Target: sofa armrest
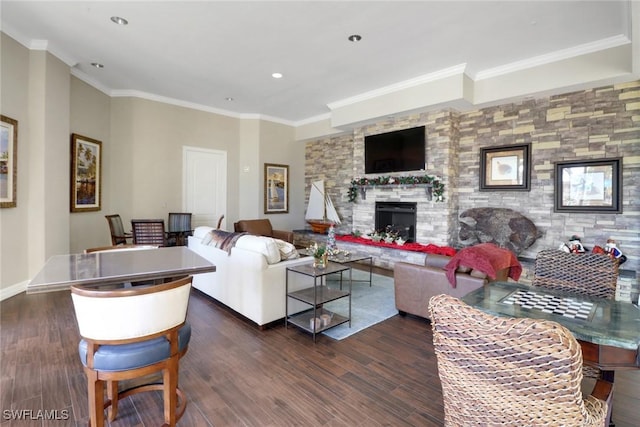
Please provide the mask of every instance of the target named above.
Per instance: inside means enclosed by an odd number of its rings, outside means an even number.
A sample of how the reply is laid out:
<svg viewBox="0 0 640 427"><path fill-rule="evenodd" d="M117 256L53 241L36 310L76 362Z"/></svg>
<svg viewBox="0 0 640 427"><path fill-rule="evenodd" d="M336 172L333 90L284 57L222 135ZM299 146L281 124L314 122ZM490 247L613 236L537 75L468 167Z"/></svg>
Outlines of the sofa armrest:
<svg viewBox="0 0 640 427"><path fill-rule="evenodd" d="M272 230L272 236L277 239L283 240L289 243L293 244L294 238L294 234L292 231L274 230L276 229Z"/></svg>
<svg viewBox="0 0 640 427"><path fill-rule="evenodd" d="M429 319L428 307L429 299L435 295L446 294L459 298L474 290L482 287L486 283L486 279L473 277L466 273L456 273L456 288L450 284L443 269L401 262L396 262L394 266L394 284L396 308L401 312L408 313Z"/></svg>

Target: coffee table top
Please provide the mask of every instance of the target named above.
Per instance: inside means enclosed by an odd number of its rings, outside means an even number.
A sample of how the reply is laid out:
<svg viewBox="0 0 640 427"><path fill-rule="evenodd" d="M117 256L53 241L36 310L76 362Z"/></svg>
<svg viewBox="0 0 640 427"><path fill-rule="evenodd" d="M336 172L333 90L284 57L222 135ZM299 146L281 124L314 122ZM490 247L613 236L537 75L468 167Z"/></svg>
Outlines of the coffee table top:
<svg viewBox="0 0 640 427"><path fill-rule="evenodd" d="M348 270L351 268L337 263L329 262L327 263L326 268L319 268L315 267L311 264L304 264L288 267L287 270L313 277L319 277Z"/></svg>
<svg viewBox="0 0 640 427"><path fill-rule="evenodd" d="M360 261L369 259L373 259L373 255L362 252L351 252L347 255L341 252L336 255L332 255L328 256L329 261L341 264ZM308 250L304 249L300 249L298 254L305 256L311 256Z"/></svg>
<svg viewBox="0 0 640 427"><path fill-rule="evenodd" d="M350 253L347 255L340 253L341 254L329 256L329 261L339 263L341 264L360 261L368 259L372 259L372 255L364 253Z"/></svg>

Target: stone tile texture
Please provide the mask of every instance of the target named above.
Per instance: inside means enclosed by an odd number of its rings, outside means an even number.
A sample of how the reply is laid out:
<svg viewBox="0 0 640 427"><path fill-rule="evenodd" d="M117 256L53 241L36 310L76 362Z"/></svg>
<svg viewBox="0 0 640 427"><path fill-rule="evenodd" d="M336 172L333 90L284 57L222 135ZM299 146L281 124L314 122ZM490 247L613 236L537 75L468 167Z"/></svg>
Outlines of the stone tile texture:
<svg viewBox="0 0 640 427"><path fill-rule="evenodd" d="M541 237L520 256L533 259L539 250L557 247L573 235L579 235L587 248L606 243L607 238L614 238L628 259L622 269L638 272L640 267L640 80L627 83L489 107L469 112L442 110L390 119L356 128L352 133L306 142L306 189L312 181L322 178L343 222L337 229L338 234L358 230L365 233L373 231L373 207L376 200L416 201L419 206L417 236L419 242L460 247L458 215L467 209L479 207L501 207L513 209L532 220L541 232ZM426 126L426 169L403 174L438 176L445 185L444 202L427 201L423 187L368 188L366 200L359 198L355 204L348 201L349 184L353 178L364 176L364 136L422 125ZM623 214L554 212L554 162L614 158L623 160L622 196ZM531 143L531 191L479 191L480 148L504 146ZM629 286L638 288L637 274L635 284L625 284L625 294Z"/></svg>

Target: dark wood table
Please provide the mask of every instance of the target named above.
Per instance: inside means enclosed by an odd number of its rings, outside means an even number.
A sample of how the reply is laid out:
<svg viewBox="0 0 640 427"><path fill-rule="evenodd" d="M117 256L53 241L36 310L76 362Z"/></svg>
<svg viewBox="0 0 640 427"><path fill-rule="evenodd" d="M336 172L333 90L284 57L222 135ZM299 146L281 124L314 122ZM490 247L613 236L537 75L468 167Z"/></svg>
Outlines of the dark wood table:
<svg viewBox="0 0 640 427"><path fill-rule="evenodd" d="M98 252L83 254L56 255L48 259L40 271L27 286L27 293L32 293L56 291L68 289L73 285L82 285L93 286L133 282L152 281L162 281L176 277L216 271L215 265L186 247L179 246L153 249Z"/></svg>

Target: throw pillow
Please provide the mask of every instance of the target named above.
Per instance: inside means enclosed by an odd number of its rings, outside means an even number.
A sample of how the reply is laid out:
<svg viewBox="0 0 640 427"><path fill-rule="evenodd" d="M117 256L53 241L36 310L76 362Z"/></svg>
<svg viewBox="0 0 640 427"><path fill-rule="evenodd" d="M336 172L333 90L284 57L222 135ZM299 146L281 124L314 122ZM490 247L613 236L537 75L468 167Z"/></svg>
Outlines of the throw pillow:
<svg viewBox="0 0 640 427"><path fill-rule="evenodd" d="M281 260L286 260L299 258L299 254L294 245L288 242L284 241L280 239L274 239L278 247L280 254Z"/></svg>
<svg viewBox="0 0 640 427"><path fill-rule="evenodd" d="M235 247L259 253L264 255L268 264L274 264L281 261L280 253L278 246L273 238L262 236L248 235L244 235L236 241Z"/></svg>

